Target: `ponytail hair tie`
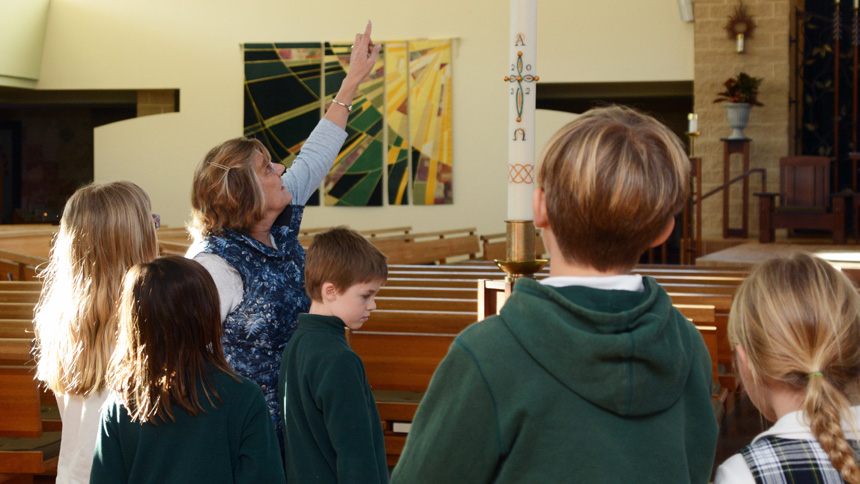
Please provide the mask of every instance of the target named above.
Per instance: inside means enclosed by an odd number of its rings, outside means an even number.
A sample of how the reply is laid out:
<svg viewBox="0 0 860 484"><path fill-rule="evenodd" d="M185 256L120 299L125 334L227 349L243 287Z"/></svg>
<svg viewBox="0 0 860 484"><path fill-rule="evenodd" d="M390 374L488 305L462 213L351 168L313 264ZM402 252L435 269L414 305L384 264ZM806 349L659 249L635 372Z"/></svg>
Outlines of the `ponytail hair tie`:
<svg viewBox="0 0 860 484"><path fill-rule="evenodd" d="M812 372L808 374L807 377L809 379L815 376L823 377L824 376L822 372Z"/></svg>

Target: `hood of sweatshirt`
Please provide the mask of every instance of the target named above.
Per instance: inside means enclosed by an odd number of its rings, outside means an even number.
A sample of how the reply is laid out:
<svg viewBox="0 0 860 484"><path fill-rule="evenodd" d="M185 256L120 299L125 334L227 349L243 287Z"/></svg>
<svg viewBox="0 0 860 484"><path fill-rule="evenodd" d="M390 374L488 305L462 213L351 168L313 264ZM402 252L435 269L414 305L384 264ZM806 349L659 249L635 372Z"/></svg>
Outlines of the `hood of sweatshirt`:
<svg viewBox="0 0 860 484"><path fill-rule="evenodd" d="M643 277L644 293L618 290L600 290L577 286L557 288L543 285L531 279L519 279L515 290L500 312L503 321L531 358L547 372L569 389L595 405L622 416L643 416L665 410L678 400L691 369L698 331L672 305L667 293L651 278Z"/></svg>

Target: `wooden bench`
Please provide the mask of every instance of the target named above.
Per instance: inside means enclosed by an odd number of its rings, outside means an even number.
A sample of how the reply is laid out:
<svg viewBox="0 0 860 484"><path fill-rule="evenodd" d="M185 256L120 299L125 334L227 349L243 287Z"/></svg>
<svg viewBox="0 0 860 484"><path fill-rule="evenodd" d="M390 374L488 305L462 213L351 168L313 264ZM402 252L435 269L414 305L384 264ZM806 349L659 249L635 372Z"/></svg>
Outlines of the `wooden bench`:
<svg viewBox="0 0 860 484"><path fill-rule="evenodd" d="M0 319L0 338L28 338L32 339L34 337L33 328L33 321L28 319Z"/></svg>
<svg viewBox="0 0 860 484"><path fill-rule="evenodd" d="M407 297L377 296L375 300L378 310L409 310L432 311L456 311L473 312L473 318L477 310L477 297L465 298L421 297Z"/></svg>
<svg viewBox="0 0 860 484"><path fill-rule="evenodd" d="M404 235L409 234L412 230L412 226L406 226L402 227L395 227L376 229L357 230L360 234L370 238L377 237L383 235ZM323 232L331 229L333 227L319 227L317 228L300 228L299 233L300 236L311 236L317 233Z"/></svg>
<svg viewBox="0 0 860 484"><path fill-rule="evenodd" d="M38 382L34 379L35 368L31 366L16 366L6 365L0 367L0 474L15 478L14 482L33 482L33 475L56 475L60 444L60 431L46 431L43 425L43 403Z"/></svg>
<svg viewBox="0 0 860 484"><path fill-rule="evenodd" d="M393 236L381 236L370 239L374 246L387 255L390 264L417 264L438 262L444 264L449 258L462 257L474 258L480 250L479 240L475 228L458 229Z"/></svg>
<svg viewBox="0 0 860 484"><path fill-rule="evenodd" d="M19 337L15 338L0 338L0 365L24 365L33 364L33 357L31 353L33 345L33 339L26 337Z"/></svg>
<svg viewBox="0 0 860 484"><path fill-rule="evenodd" d="M471 288L426 287L420 286L382 286L377 296L378 297L429 298L437 297L442 298L471 299L477 299L477 287L473 284Z"/></svg>
<svg viewBox="0 0 860 484"><path fill-rule="evenodd" d="M0 291L21 291L40 292L42 288L42 282L38 280L34 281L16 281L0 280Z"/></svg>
<svg viewBox="0 0 860 484"><path fill-rule="evenodd" d="M38 302L40 295L40 291L5 291L0 288L0 303L29 303L33 304Z"/></svg>
<svg viewBox="0 0 860 484"><path fill-rule="evenodd" d="M26 303L18 302L4 302L0 304L0 319L28 319L32 320L34 316L35 303L30 302Z"/></svg>

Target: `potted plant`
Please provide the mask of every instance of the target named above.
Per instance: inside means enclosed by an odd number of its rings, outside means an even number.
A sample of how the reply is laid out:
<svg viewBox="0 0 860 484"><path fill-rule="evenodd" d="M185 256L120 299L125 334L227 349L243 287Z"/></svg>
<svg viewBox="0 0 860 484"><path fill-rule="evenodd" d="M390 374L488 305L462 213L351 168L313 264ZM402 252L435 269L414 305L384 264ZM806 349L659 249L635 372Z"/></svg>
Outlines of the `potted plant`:
<svg viewBox="0 0 860 484"><path fill-rule="evenodd" d="M747 126L749 118L749 111L752 106L764 106L758 101L759 87L763 79L753 77L742 71L735 77L727 79L724 84L725 90L719 93L715 103L723 102L727 110L728 124L734 129L727 139L746 139L742 130Z"/></svg>

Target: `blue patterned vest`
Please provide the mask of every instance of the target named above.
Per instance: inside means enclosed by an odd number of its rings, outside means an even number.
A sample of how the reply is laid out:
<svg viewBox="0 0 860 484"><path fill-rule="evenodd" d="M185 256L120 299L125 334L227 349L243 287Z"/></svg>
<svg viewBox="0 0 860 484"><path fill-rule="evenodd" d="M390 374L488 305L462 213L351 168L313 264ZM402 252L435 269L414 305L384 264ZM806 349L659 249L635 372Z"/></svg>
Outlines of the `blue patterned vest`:
<svg viewBox="0 0 860 484"><path fill-rule="evenodd" d="M844 484L840 473L835 469L828 455L816 440L806 440L786 439L773 436L768 436L740 450L757 484L783 484L787 483L804 484ZM855 459L860 459L860 451L856 440L847 440L854 451Z"/></svg>
<svg viewBox="0 0 860 484"><path fill-rule="evenodd" d="M310 301L305 292L304 277L305 253L297 238L304 207L293 205L289 226L273 226L271 233L278 249L270 247L254 239L247 234L225 229L222 236L211 236L205 240L202 252L218 255L237 271L242 279L244 294L241 303L228 314L223 325L223 347L226 358L236 372L258 383L263 391L277 432L280 437L282 425L277 397L277 386L282 352L297 327L298 314L309 311Z"/></svg>

